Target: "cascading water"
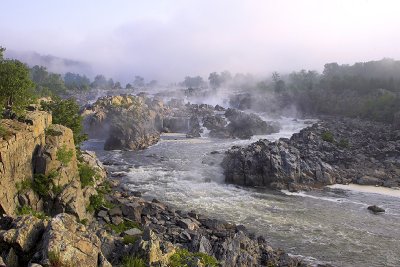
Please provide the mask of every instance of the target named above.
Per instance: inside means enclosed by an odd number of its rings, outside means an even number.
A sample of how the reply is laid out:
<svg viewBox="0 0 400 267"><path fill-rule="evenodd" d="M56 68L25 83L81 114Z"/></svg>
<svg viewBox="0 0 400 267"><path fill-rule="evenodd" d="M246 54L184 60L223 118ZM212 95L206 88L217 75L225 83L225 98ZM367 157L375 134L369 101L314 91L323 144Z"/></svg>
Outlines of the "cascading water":
<svg viewBox="0 0 400 267"><path fill-rule="evenodd" d="M95 150L101 160L119 162L118 166L110 166L110 171L122 171L126 173L125 186L134 191L141 191L146 198L156 198L180 209L188 211L195 210L206 215L244 225L258 234L263 235L275 246L283 248L290 253L332 263L338 266L400 266L400 211L400 196L351 191L340 188L327 188L321 191L302 193L284 193L263 189L246 188L225 184L222 169L219 165L223 157L223 153L233 145L245 145L262 138L273 140L283 137L289 138L292 134L299 131L306 126L305 121L285 118L279 121L283 127L279 133L266 136L255 136L250 140L222 140L207 138L205 134L201 138L187 139L184 134L164 134L159 143L143 151L102 151L102 141L90 140L84 144L84 149ZM378 216L370 213L366 208L373 203L386 208L386 213Z"/></svg>

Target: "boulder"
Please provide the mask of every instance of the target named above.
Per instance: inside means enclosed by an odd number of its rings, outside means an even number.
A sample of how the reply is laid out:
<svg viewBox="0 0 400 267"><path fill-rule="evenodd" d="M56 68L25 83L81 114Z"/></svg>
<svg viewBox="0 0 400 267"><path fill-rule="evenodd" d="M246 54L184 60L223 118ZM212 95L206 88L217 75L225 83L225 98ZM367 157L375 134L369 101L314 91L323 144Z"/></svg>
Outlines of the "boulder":
<svg viewBox="0 0 400 267"><path fill-rule="evenodd" d="M94 234L89 232L83 225L76 222L74 216L68 214L62 213L51 219L42 240L42 264L45 265L51 264L56 259L61 265L76 266L91 266L95 267L99 266L99 260L102 256L100 239ZM103 266L111 266L107 261L103 262Z"/></svg>
<svg viewBox="0 0 400 267"><path fill-rule="evenodd" d="M369 210L373 212L374 213L381 213L385 212L385 209L382 208L375 205L371 206L369 206L368 209Z"/></svg>
<svg viewBox="0 0 400 267"><path fill-rule="evenodd" d="M42 235L45 229L47 222L30 215L31 216L24 216L18 217L13 221L11 225L11 229L5 230L0 230L0 242L5 243L12 246L16 248L24 253L28 253L36 246Z"/></svg>
<svg viewBox="0 0 400 267"><path fill-rule="evenodd" d="M139 242L136 243L133 249L133 253L139 257L146 260L145 261L148 266L167 266L169 262L169 258L176 252L175 247L170 243L161 241L153 231L148 228L144 229L144 233Z"/></svg>

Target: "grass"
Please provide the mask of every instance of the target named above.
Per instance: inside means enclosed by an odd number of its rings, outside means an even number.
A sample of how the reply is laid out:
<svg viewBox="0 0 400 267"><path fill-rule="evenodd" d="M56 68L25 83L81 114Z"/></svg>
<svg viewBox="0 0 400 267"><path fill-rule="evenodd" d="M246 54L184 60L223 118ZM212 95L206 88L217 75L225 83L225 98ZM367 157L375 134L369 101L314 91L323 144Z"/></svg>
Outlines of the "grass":
<svg viewBox="0 0 400 267"><path fill-rule="evenodd" d="M321 136L322 140L326 141L327 142L333 143L334 141L334 139L333 134L329 131L324 131Z"/></svg>
<svg viewBox="0 0 400 267"><path fill-rule="evenodd" d="M46 214L45 214L42 212L38 212L34 210L29 206L24 205L24 206L17 208L16 214L19 215L31 215L40 219L44 219L47 218Z"/></svg>
<svg viewBox="0 0 400 267"><path fill-rule="evenodd" d="M65 166L69 164L72 159L73 155L73 151L71 148L70 150L66 148L66 147L65 143L61 148L60 147L56 153L57 159L57 160L61 162L63 166Z"/></svg>
<svg viewBox="0 0 400 267"><path fill-rule="evenodd" d="M125 231L134 228L136 228L141 230L141 226L138 223L126 220L123 221L123 222L118 225L111 224L107 224L107 227L111 230L118 234L120 234Z"/></svg>
<svg viewBox="0 0 400 267"><path fill-rule="evenodd" d="M204 253L196 252L198 253L192 253L185 249L181 249L171 256L170 261L170 267L174 267L197 266L198 261L200 261L203 267L204 266L211 267L215 267L219 266L219 262L213 257Z"/></svg>
<svg viewBox="0 0 400 267"><path fill-rule="evenodd" d="M146 267L145 261L142 259L138 257L132 256L126 256L123 258L122 265L124 267Z"/></svg>

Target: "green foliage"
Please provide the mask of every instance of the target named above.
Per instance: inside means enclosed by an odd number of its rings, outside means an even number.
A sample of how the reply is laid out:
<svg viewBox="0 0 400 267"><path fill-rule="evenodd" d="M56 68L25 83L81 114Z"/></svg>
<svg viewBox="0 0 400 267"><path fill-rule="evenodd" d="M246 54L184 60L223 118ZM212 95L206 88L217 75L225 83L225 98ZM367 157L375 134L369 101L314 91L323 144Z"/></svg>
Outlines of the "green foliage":
<svg viewBox="0 0 400 267"><path fill-rule="evenodd" d="M4 108L8 107L19 116L24 114L28 105L34 101L35 97L32 89L34 84L30 79L29 74L29 70L27 66L21 62L17 60L6 60L2 58L0 60L0 107Z"/></svg>
<svg viewBox="0 0 400 267"><path fill-rule="evenodd" d="M56 151L57 160L61 162L63 166L64 166L68 165L71 161L73 157L73 150L69 149L67 149L65 144L60 148Z"/></svg>
<svg viewBox="0 0 400 267"><path fill-rule="evenodd" d="M75 145L79 146L81 142L85 141L88 137L83 133L82 118L79 113L80 109L79 106L74 99L69 99L63 100L59 98L54 98L53 102L42 102L41 105L44 110L52 112L53 122L55 124L60 124L65 126L69 128L73 131Z"/></svg>
<svg viewBox="0 0 400 267"><path fill-rule="evenodd" d="M29 206L24 205L24 206L18 208L16 212L17 215L31 215L36 217L40 219L44 219L48 217L42 212L38 212L34 210Z"/></svg>
<svg viewBox="0 0 400 267"><path fill-rule="evenodd" d="M104 206L104 207L111 208L115 206L104 198L104 194L100 192L97 193L99 194L90 196L89 200L90 202L89 206L87 208L88 212L92 212L100 210L100 208Z"/></svg>
<svg viewBox="0 0 400 267"><path fill-rule="evenodd" d="M141 229L141 227L138 223L126 220L125 220L118 225L111 224L107 224L108 228L118 234L119 234L130 229L134 228Z"/></svg>
<svg viewBox="0 0 400 267"><path fill-rule="evenodd" d="M170 261L170 266L173 267L180 267L197 266L197 262L200 261L204 266L213 267L219 266L218 262L215 258L204 253L196 252L198 253L192 253L185 249L179 249L175 254L171 256Z"/></svg>
<svg viewBox="0 0 400 267"><path fill-rule="evenodd" d="M111 186L111 185L110 181L107 180L102 183L102 184L98 186L97 190L99 194L106 194L111 192L112 191Z"/></svg>
<svg viewBox="0 0 400 267"><path fill-rule="evenodd" d="M54 183L54 179L58 176L58 172L53 172L48 175L40 174L35 174L33 179L32 188L39 196L44 197L48 197L54 188L56 190L54 191L58 191L57 188L58 188ZM57 192L53 192L56 193L58 193Z"/></svg>
<svg viewBox="0 0 400 267"><path fill-rule="evenodd" d="M97 173L95 169L91 168L88 164L84 163L80 163L78 167L79 170L80 180L83 188L87 186L93 186L94 184L94 179L96 179L97 175Z"/></svg>
<svg viewBox="0 0 400 267"><path fill-rule="evenodd" d="M78 222L86 226L88 223L89 222L88 219L87 220L86 218L81 220Z"/></svg>
<svg viewBox="0 0 400 267"><path fill-rule="evenodd" d="M21 182L17 182L16 185L17 190L19 193L23 193L29 190L30 189L32 189L32 184L33 184L31 180L30 179L26 179Z"/></svg>
<svg viewBox="0 0 400 267"><path fill-rule="evenodd" d="M126 244L134 244L139 238L140 237L136 236L125 235L123 238L123 243Z"/></svg>
<svg viewBox="0 0 400 267"><path fill-rule="evenodd" d="M90 203L87 209L90 212L98 211L103 205L105 201L104 198L105 197L101 194L97 194L99 195L94 195L90 196L89 201L90 199Z"/></svg>
<svg viewBox="0 0 400 267"><path fill-rule="evenodd" d="M326 141L327 142L333 143L334 142L334 138L333 134L329 131L324 131L321 136L322 140Z"/></svg>
<svg viewBox="0 0 400 267"><path fill-rule="evenodd" d="M48 96L59 95L65 93L66 89L64 82L60 74L52 73L47 71L46 67L35 65L30 71L31 78L35 85L35 89L36 93L40 96Z"/></svg>
<svg viewBox="0 0 400 267"><path fill-rule="evenodd" d="M64 77L64 82L66 87L71 90L80 90L80 91L84 90L88 90L90 87L90 80L85 75L81 76L81 75L69 72L67 72Z"/></svg>
<svg viewBox="0 0 400 267"><path fill-rule="evenodd" d="M51 128L47 128L45 131L45 134L51 136L58 136L62 135L62 132L55 130Z"/></svg>
<svg viewBox="0 0 400 267"><path fill-rule="evenodd" d="M126 256L123 258L122 265L124 267L146 267L145 261L143 259L133 256Z"/></svg>
<svg viewBox="0 0 400 267"><path fill-rule="evenodd" d="M340 139L339 143L338 141L338 146L342 148L349 148L349 141L346 139Z"/></svg>

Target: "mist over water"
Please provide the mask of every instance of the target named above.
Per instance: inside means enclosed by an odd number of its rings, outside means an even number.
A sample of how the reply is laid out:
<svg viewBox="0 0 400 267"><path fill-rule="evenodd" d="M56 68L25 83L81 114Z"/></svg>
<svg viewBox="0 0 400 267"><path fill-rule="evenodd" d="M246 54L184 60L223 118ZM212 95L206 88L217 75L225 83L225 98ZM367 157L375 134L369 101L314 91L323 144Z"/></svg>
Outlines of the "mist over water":
<svg viewBox="0 0 400 267"><path fill-rule="evenodd" d="M245 145L262 138L273 140L283 137L288 137L306 126L305 121L282 117L279 121L283 127L279 133L266 136L255 136L250 140L221 140L204 137L188 140L183 134L164 134L160 142L143 151L102 151L102 140L90 140L84 145L85 149L95 150L102 160L117 162L123 166L109 166L110 170L125 173L124 183L129 190L142 192L144 197L150 200L156 198L184 211L195 210L205 215L235 223L244 225L257 234L265 236L273 246L282 247L290 253L303 256L315 263L320 261L333 263L337 266L399 266L400 259L397 253L400 249L400 212L400 199L392 196L367 192L358 192L335 188L305 193L276 192L267 189L247 188L225 184L222 169L219 165L225 151L234 145ZM378 216L372 214L365 208L373 203L386 208L386 213Z"/></svg>

